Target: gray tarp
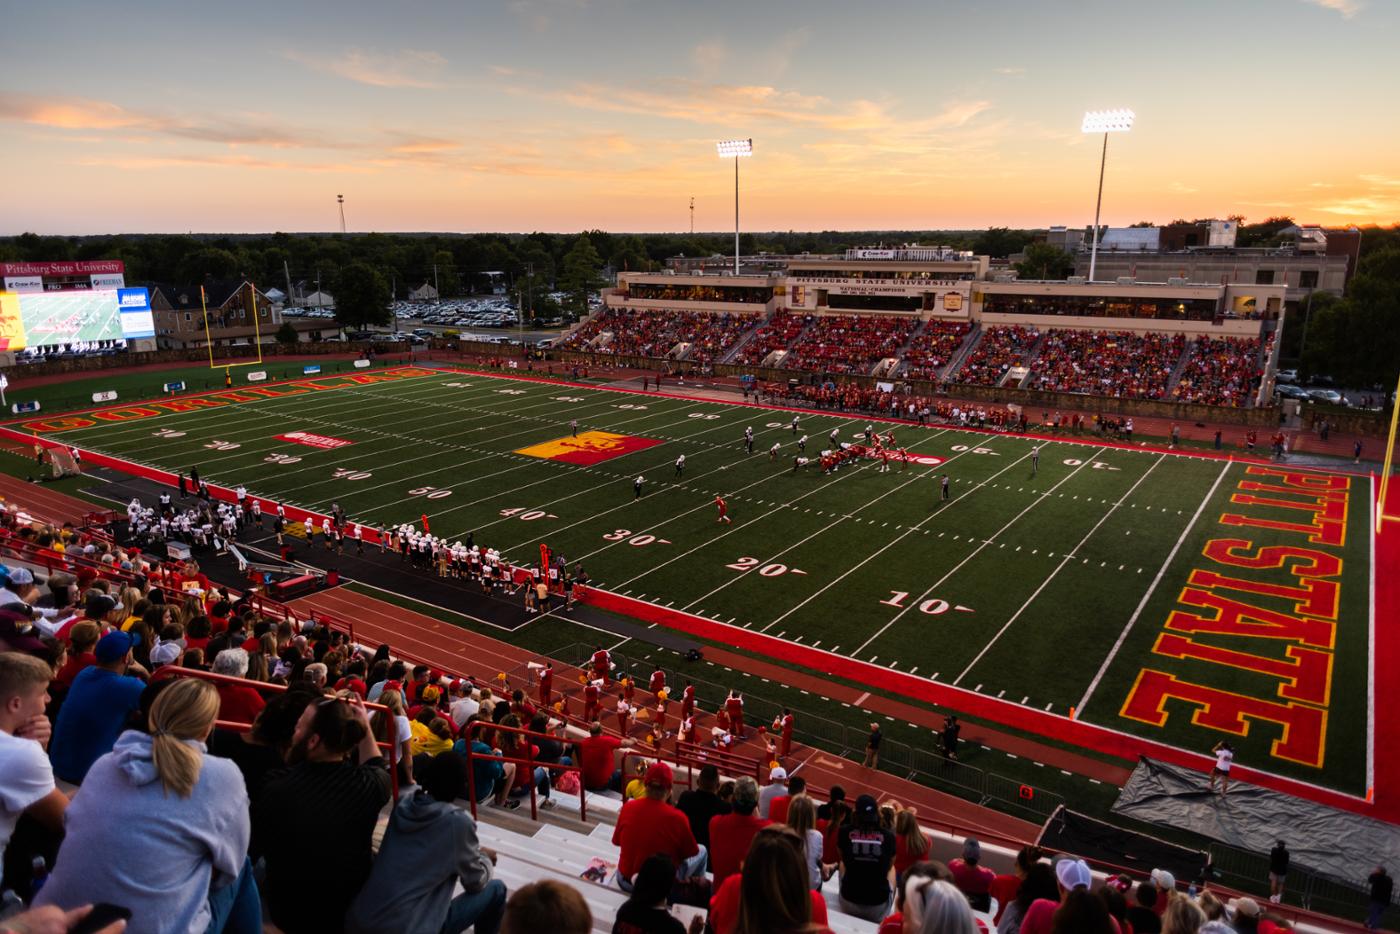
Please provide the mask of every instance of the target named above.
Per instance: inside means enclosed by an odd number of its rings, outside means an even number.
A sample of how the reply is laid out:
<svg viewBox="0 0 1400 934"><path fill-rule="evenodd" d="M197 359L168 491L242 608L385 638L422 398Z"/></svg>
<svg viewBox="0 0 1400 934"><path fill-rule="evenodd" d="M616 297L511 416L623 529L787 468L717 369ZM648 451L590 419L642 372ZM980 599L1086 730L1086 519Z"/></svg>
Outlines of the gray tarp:
<svg viewBox="0 0 1400 934"><path fill-rule="evenodd" d="M1377 865L1400 866L1400 827L1246 783L1233 783L1226 797L1210 793L1204 776L1198 771L1142 758L1111 809L1115 813L1156 824L1190 830L1242 850L1267 855L1279 838L1285 841L1294 864L1346 883L1365 887L1367 876Z"/></svg>

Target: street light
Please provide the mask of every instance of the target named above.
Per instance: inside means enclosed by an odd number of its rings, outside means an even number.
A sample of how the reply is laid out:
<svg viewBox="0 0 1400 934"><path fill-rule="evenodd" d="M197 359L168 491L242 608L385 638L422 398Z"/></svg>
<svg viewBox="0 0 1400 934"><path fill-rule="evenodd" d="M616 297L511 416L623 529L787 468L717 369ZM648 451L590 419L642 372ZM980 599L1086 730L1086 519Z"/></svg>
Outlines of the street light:
<svg viewBox="0 0 1400 934"><path fill-rule="evenodd" d="M735 177L735 247L734 270L736 277L740 271L739 222L739 158L744 157L750 157L752 153L752 138L746 139L723 140L716 143L718 156L723 159L734 157Z"/></svg>
<svg viewBox="0 0 1400 934"><path fill-rule="evenodd" d="M1103 133L1103 142L1100 173L1091 251L1091 263L1089 273L1089 282L1095 280L1097 251L1099 239L1099 224L1108 137L1109 133L1130 131L1136 115L1129 108L1103 111L1090 111L1085 113L1081 129L1083 133Z"/></svg>

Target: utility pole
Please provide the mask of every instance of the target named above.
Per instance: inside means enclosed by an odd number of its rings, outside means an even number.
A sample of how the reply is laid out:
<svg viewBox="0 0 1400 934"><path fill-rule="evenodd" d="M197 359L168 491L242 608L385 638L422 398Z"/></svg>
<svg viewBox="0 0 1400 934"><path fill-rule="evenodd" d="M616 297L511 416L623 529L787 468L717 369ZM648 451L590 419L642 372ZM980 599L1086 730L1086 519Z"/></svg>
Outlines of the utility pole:
<svg viewBox="0 0 1400 934"><path fill-rule="evenodd" d="M284 275L287 287L287 302L291 303L294 299L288 264L286 260L284 260Z"/></svg>
<svg viewBox="0 0 1400 934"><path fill-rule="evenodd" d="M690 222L690 232L692 236L695 232L694 223L694 214L695 200L692 195L689 202Z"/></svg>
<svg viewBox="0 0 1400 934"><path fill-rule="evenodd" d="M337 194L337 201L339 206L340 218L341 232L344 236L346 232L346 224L344 210L344 198L343 194Z"/></svg>

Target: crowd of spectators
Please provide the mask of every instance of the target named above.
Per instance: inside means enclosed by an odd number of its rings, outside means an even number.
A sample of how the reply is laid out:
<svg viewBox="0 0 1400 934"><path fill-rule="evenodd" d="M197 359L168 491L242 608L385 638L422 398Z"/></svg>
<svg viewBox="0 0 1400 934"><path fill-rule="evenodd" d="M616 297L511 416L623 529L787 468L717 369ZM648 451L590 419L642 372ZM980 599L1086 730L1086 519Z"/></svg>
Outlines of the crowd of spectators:
<svg viewBox="0 0 1400 934"><path fill-rule="evenodd" d="M941 372L960 347L971 329L970 323L962 322L949 322L930 320L922 331L913 340L905 350L903 357L906 367L902 375L910 379L938 380Z"/></svg>
<svg viewBox="0 0 1400 934"><path fill-rule="evenodd" d="M798 336L808 324L810 317L794 315L786 309L776 310L768 321L761 325L740 351L734 362L746 365L759 365L774 351L786 349Z"/></svg>
<svg viewBox="0 0 1400 934"><path fill-rule="evenodd" d="M712 362L725 354L759 319L758 315L686 311L608 308L595 314L574 331L560 346L563 350L577 350L616 355L631 355L658 358L667 357L681 343L691 344L688 359L699 362ZM591 346L598 336L606 332L613 334L611 340L603 346Z"/></svg>
<svg viewBox="0 0 1400 934"><path fill-rule="evenodd" d="M912 316L874 315L823 315L815 318L811 326L791 348L784 362L784 368L839 374L868 375L881 359L896 356L918 325L918 319Z"/></svg>
<svg viewBox="0 0 1400 934"><path fill-rule="evenodd" d="M1186 402L1237 407L1248 406L1258 389L1263 372L1259 339L1202 337L1197 339L1173 393L1176 398Z"/></svg>
<svg viewBox="0 0 1400 934"><path fill-rule="evenodd" d="M978 385L997 385L1011 367L1025 365L1040 335L1039 330L1033 327L1013 326L996 326L984 330L971 353L952 378L954 382Z"/></svg>
<svg viewBox="0 0 1400 934"><path fill-rule="evenodd" d="M1186 340L1183 336L1157 333L1114 332L1055 329L1049 332L1032 365L1033 373L1025 388L1054 392L1083 393L1115 398L1156 400L1166 397L1170 377L1185 352Z"/></svg>

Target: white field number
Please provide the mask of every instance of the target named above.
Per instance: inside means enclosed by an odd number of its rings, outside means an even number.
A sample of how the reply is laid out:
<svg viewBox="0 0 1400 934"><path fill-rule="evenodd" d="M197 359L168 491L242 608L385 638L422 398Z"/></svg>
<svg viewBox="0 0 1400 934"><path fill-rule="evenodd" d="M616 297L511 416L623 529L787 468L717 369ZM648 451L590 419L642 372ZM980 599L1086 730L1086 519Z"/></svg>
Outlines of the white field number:
<svg viewBox="0 0 1400 934"><path fill-rule="evenodd" d="M720 418L719 414L698 412L689 413L688 417L693 419L716 420Z"/></svg>
<svg viewBox="0 0 1400 934"><path fill-rule="evenodd" d="M947 612L951 608L949 602L939 599L927 599L918 604L919 611L929 615L940 615ZM884 605L888 605L900 609L905 609L910 593L891 590L891 598L879 602Z"/></svg>
<svg viewBox="0 0 1400 934"><path fill-rule="evenodd" d="M264 459L265 462L283 465L289 465L297 463L303 460L301 456L276 453L268 455Z"/></svg>
<svg viewBox="0 0 1400 934"><path fill-rule="evenodd" d="M1096 461L1089 462L1091 469L1100 470L1109 470L1116 471L1120 469L1105 462ZM1068 458L1063 460L1064 465L1072 467L1080 467L1085 463L1082 459Z"/></svg>
<svg viewBox="0 0 1400 934"><path fill-rule="evenodd" d="M525 394L525 390L515 389L499 389L495 390L498 394L519 395Z"/></svg>
<svg viewBox="0 0 1400 934"><path fill-rule="evenodd" d="M539 509L527 509L523 507L518 507L500 510L499 514L503 517L513 517L525 521L532 521L543 518L558 518L558 516Z"/></svg>
<svg viewBox="0 0 1400 934"><path fill-rule="evenodd" d="M554 401L569 403L577 403L585 401L584 397L572 396L556 396L550 398Z"/></svg>
<svg viewBox="0 0 1400 934"><path fill-rule="evenodd" d="M955 445L950 449L955 452L968 452L979 455L984 455L999 456L996 452L989 448L981 447L970 447L966 445Z"/></svg>
<svg viewBox="0 0 1400 934"><path fill-rule="evenodd" d="M332 479L359 480L367 479L371 477L373 473L366 471L360 471L348 468L336 468L332 474Z"/></svg>
<svg viewBox="0 0 1400 934"><path fill-rule="evenodd" d="M186 436L186 432L170 429L162 429L153 432L153 436L165 439L174 439Z"/></svg>
<svg viewBox="0 0 1400 934"><path fill-rule="evenodd" d="M779 563L770 563L764 564L760 559L745 556L740 558L735 562L726 565L727 568L745 572L756 569L759 575L765 577L776 577L791 573L799 575L807 575L805 571Z"/></svg>
<svg viewBox="0 0 1400 934"><path fill-rule="evenodd" d="M618 542L626 541L630 546L645 546L653 544L670 544L671 542L648 533L634 534L631 530L623 529L618 529L613 532L603 534L602 538L607 541Z"/></svg>
<svg viewBox="0 0 1400 934"><path fill-rule="evenodd" d="M451 382L447 382L443 384L445 387L452 388L467 388L471 386L471 383L456 381Z"/></svg>
<svg viewBox="0 0 1400 934"><path fill-rule="evenodd" d="M231 442L219 440L213 440L203 445L206 448L221 451L229 451L237 449L241 447L240 443Z"/></svg>
<svg viewBox="0 0 1400 934"><path fill-rule="evenodd" d="M409 495L414 496L423 496L429 499L440 499L448 497L452 495L452 491L447 489L441 489L430 486L425 486L409 490Z"/></svg>
<svg viewBox="0 0 1400 934"><path fill-rule="evenodd" d="M647 410L647 406L642 404L624 403L622 404L616 404L612 407L622 410L636 410L638 411Z"/></svg>

